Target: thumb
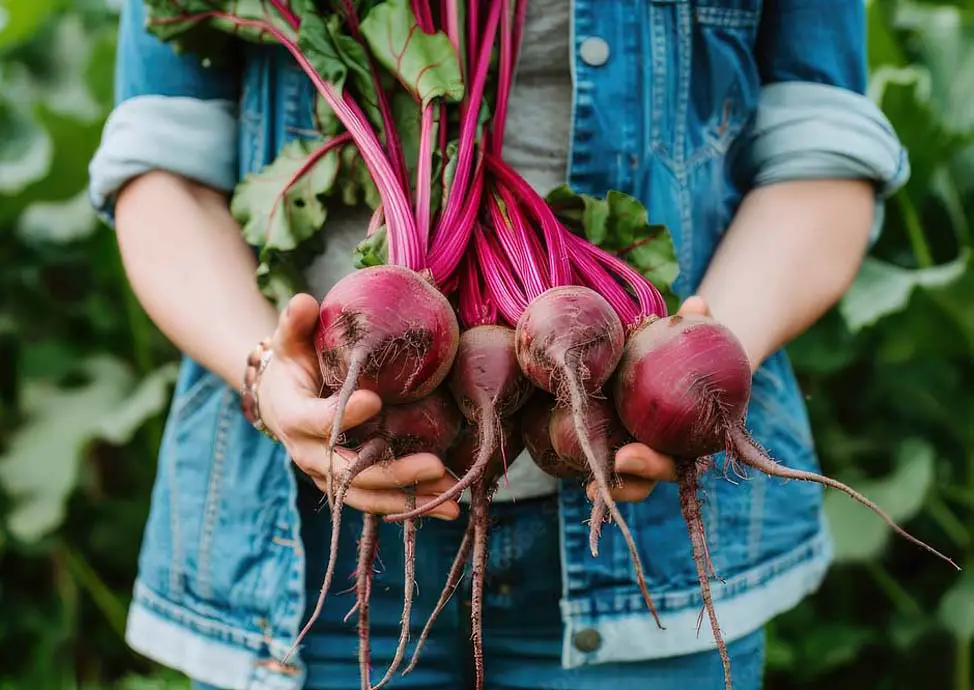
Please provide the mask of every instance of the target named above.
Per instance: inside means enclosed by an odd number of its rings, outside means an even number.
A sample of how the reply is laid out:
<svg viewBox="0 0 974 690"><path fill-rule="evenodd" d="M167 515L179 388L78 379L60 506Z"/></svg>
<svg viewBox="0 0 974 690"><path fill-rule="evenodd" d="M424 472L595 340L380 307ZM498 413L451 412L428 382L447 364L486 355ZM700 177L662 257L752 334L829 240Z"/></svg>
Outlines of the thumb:
<svg viewBox="0 0 974 690"><path fill-rule="evenodd" d="M678 314L684 316L692 315L701 316L710 316L710 309L704 298L698 295L694 295L685 300L679 309Z"/></svg>
<svg viewBox="0 0 974 690"><path fill-rule="evenodd" d="M313 341L319 313L318 304L314 297L308 294L298 294L292 298L280 316L278 326L275 333L273 345L275 352L283 356L294 356L300 354L304 354L313 349Z"/></svg>
<svg viewBox="0 0 974 690"><path fill-rule="evenodd" d="M331 396L327 398L310 398L301 401L300 405L295 406L290 422L293 428L307 435L326 438L330 436L334 418L338 411L338 396ZM381 410L381 400L375 393L367 390L355 390L344 407L341 429L346 431L367 421Z"/></svg>

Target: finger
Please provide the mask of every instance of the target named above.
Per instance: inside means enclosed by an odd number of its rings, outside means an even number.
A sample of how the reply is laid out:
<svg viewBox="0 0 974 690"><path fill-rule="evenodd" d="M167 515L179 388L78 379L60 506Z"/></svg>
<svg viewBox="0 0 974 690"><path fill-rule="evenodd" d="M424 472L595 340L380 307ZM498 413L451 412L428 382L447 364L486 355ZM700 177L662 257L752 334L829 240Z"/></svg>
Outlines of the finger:
<svg viewBox="0 0 974 690"><path fill-rule="evenodd" d="M710 314L709 306L703 298L698 295L694 295L685 300L677 313L684 316L688 315L709 316Z"/></svg>
<svg viewBox="0 0 974 690"><path fill-rule="evenodd" d="M365 470L353 480L352 485L362 489L387 489L402 488L415 485L419 482L437 480L446 474L445 468L441 461L434 455L426 453L420 453L379 463Z"/></svg>
<svg viewBox="0 0 974 690"><path fill-rule="evenodd" d="M299 355L305 355L314 348L314 333L317 323L319 308L316 299L308 294L297 294L289 302L280 316L273 340L273 347L277 356L291 357Z"/></svg>
<svg viewBox="0 0 974 690"><path fill-rule="evenodd" d="M382 515L404 512L409 509L406 494L399 490L390 489L380 490L371 490L355 488L351 488L346 495L345 503L361 511ZM428 516L452 521L460 516L460 505L453 501L447 501L431 511ZM416 496L416 507L420 507L433 500L433 496ZM318 487L323 488L323 481Z"/></svg>
<svg viewBox="0 0 974 690"><path fill-rule="evenodd" d="M672 458L659 453L640 443L632 443L624 446L616 452L615 461L615 468L617 472L651 480L677 481L675 464Z"/></svg>
<svg viewBox="0 0 974 690"><path fill-rule="evenodd" d="M296 401L290 424L297 432L323 440L330 438L334 416L337 410L337 395L326 398L305 398ZM368 420L381 410L381 400L375 392L364 390L356 390L352 394L345 408L341 426L341 431L346 431Z"/></svg>
<svg viewBox="0 0 974 690"><path fill-rule="evenodd" d="M429 481L420 481L415 487L415 491L417 495L437 496L447 491L457 484L458 480L448 473L445 473L442 477Z"/></svg>
<svg viewBox="0 0 974 690"><path fill-rule="evenodd" d="M636 502L644 500L650 495L658 483L654 480L650 480L624 475L620 477L622 484L611 488L610 494L615 501L622 502ZM594 482L590 482L586 488L588 499L594 501L599 489Z"/></svg>

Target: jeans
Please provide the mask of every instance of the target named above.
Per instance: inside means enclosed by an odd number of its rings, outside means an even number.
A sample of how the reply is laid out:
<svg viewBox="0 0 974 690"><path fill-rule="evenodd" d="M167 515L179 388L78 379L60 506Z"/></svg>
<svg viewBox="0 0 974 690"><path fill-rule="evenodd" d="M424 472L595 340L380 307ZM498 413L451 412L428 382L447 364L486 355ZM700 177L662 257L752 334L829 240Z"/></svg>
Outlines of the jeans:
<svg viewBox="0 0 974 690"><path fill-rule="evenodd" d="M722 666L716 651L632 663L602 664L566 670L561 667L560 572L557 501L551 497L493 505L483 613L483 635L487 690L593 690L597 688L665 690L722 690L724 682ZM344 512L336 576L323 613L302 646L302 656L308 668L306 690L359 690L356 614L342 621L354 602L353 577L361 518L351 507ZM431 690L460 690L474 687L469 628L470 579L466 578L437 619L415 669L407 676L396 675L386 687ZM400 525L381 524L370 610L372 683L377 683L388 667L398 643L403 591L403 552ZM410 641L400 671L408 664L413 646L437 600L463 534L467 514L452 523L429 518L420 525L416 548L417 591L412 608ZM306 581L309 611L317 597L327 556L329 521L317 491L302 482L299 499L309 566ZM759 630L729 644L734 690L759 690L762 686L765 633ZM216 690L209 685L195 684L193 690Z"/></svg>

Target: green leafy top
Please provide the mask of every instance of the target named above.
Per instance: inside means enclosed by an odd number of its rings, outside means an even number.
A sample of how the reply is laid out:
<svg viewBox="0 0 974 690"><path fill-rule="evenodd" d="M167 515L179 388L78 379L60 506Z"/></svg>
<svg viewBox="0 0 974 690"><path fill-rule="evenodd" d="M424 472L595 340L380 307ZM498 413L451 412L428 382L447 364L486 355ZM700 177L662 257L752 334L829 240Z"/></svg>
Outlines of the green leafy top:
<svg viewBox="0 0 974 690"><path fill-rule="evenodd" d="M556 215L571 228L599 247L626 260L653 284L661 293L671 311L678 307L679 299L671 288L679 273L679 265L670 233L665 226L649 222L648 211L638 199L618 191L610 191L602 198L576 192L567 186L560 186L550 192L547 199Z"/></svg>
<svg viewBox="0 0 974 690"><path fill-rule="evenodd" d="M373 8L362 22L361 30L376 60L393 74L406 89L424 106L434 99L443 98L452 102L458 102L463 98L464 88L458 57L448 36L442 32L427 34L421 30L407 0L386 0Z"/></svg>

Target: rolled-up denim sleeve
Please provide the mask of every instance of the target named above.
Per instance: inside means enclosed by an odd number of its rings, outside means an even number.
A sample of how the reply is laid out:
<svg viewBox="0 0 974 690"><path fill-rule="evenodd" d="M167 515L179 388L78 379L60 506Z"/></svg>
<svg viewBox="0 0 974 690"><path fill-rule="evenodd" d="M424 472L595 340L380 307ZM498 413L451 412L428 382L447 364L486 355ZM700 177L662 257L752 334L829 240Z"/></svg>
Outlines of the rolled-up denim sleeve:
<svg viewBox="0 0 974 690"><path fill-rule="evenodd" d="M146 30L146 17L142 0L124 0L120 17L115 68L115 103L104 127L100 143L89 165L89 196L92 204L106 223L114 224L114 205L117 192L130 180L151 170L165 170L220 190L229 191L234 186L237 175L236 145L237 127L236 107L239 79L233 69L206 66L195 54L178 52Z"/></svg>
<svg viewBox="0 0 974 690"><path fill-rule="evenodd" d="M885 200L906 183L910 172L907 154L890 122L876 105L866 97L867 67L865 3L860 0L780 0L765 3L755 52L763 87L752 124L744 135L743 155L736 164L735 177L748 188L799 179L867 179L877 186L877 202L871 241L875 241L882 227Z"/></svg>

